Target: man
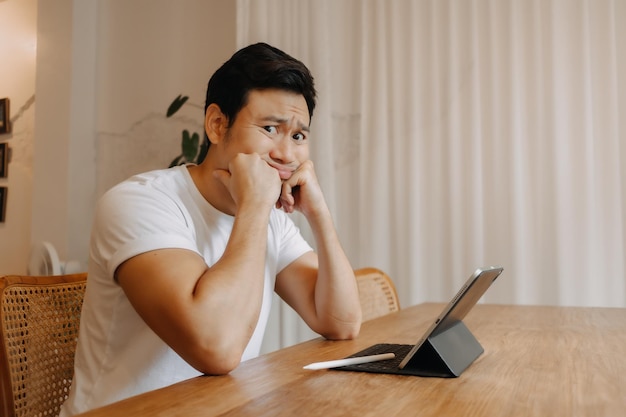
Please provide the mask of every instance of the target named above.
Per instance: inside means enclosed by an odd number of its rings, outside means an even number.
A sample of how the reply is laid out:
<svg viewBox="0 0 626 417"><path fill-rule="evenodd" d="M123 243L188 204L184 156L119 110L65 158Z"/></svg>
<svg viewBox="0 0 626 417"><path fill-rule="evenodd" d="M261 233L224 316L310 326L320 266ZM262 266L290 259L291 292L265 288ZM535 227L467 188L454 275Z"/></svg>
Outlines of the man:
<svg viewBox="0 0 626 417"><path fill-rule="evenodd" d="M349 339L359 334L361 311L353 270L342 249L309 156L309 127L315 104L315 91L311 74L302 63L279 50L261 42L238 51L209 80L205 110L205 131L211 144L203 163L140 174L109 190L99 202L92 231L88 285L84 301L72 389L61 416L71 415L202 374L227 374L242 361L258 355L269 312L273 290L296 311L313 330L329 339ZM313 232L318 253L313 252L287 214L297 210L304 214Z"/></svg>

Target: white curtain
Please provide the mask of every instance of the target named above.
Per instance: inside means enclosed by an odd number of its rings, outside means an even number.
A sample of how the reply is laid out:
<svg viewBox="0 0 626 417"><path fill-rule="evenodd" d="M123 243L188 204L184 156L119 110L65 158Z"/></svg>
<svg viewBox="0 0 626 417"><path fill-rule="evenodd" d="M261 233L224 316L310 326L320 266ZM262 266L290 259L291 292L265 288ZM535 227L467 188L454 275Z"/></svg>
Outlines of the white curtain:
<svg viewBox="0 0 626 417"><path fill-rule="evenodd" d="M341 238L354 267L375 266L387 271L396 283L403 306L429 301L446 301L477 266L500 263L506 271L485 297L485 302L500 303L626 307L626 23L626 0L238 0L238 46L264 40L305 61L316 78L320 103L313 120L312 154ZM313 337L285 306L275 312L279 325L268 333L267 350Z"/></svg>

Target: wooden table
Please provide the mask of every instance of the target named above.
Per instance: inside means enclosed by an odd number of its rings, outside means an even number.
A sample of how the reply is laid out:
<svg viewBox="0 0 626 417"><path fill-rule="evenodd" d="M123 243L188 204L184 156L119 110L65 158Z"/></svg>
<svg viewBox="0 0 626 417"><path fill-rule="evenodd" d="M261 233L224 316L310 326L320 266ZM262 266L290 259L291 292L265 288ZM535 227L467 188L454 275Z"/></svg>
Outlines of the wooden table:
<svg viewBox="0 0 626 417"><path fill-rule="evenodd" d="M414 343L440 311L442 304L421 304L364 324L358 339L351 341L329 341L317 339L277 351L243 363L229 375L200 377L147 393L83 414L83 416L256 416L456 416L626 416L626 309L479 305L466 317L465 323L486 350L459 378L446 379L360 373L331 370L313 371L303 370L302 366L311 362L342 358L378 342Z"/></svg>

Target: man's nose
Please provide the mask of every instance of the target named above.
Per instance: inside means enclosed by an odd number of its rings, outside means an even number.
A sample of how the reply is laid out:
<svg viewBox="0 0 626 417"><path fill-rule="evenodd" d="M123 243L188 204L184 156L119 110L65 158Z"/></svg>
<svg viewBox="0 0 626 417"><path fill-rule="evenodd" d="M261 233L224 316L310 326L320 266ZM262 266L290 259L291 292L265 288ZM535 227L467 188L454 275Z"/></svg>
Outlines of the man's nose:
<svg viewBox="0 0 626 417"><path fill-rule="evenodd" d="M270 157L275 161L284 164L288 164L294 161L294 145L292 142L290 137L286 136L282 136L275 144L270 153Z"/></svg>

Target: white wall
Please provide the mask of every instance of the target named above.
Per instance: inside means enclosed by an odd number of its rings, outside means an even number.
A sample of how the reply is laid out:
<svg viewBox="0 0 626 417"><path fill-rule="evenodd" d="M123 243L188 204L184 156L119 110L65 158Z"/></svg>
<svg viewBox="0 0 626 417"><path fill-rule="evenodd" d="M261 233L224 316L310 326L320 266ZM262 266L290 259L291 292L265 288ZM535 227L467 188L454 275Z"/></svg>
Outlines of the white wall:
<svg viewBox="0 0 626 417"><path fill-rule="evenodd" d="M181 130L187 128L201 131L204 94L208 78L235 50L235 2L216 0L132 0L58 0L52 1L0 0L0 56L14 56L7 66L0 66L0 97L10 96L15 112L36 92L36 107L31 105L16 124L13 135L1 135L0 141L9 140L14 150L8 181L0 181L0 186L9 183L9 205L6 223L0 225L0 274L25 273L31 244L43 240L52 241L62 259L79 260L86 267L90 225L95 200L110 186L137 172L166 167L179 151ZM165 110L175 96L182 93L190 96L190 102L172 119L165 119ZM35 37L37 43L35 64Z"/></svg>
<svg viewBox="0 0 626 417"><path fill-rule="evenodd" d="M132 174L166 166L180 153L180 137L183 127L201 133L203 129L203 109L207 82L210 76L235 51L235 2L191 0L173 2L168 0L140 0L131 2L101 1L98 13L100 17L98 35L98 60L101 72L97 87L98 182L97 187L98 194ZM179 94L189 95L190 99L175 117L175 121L165 119L164 114L172 100Z"/></svg>
<svg viewBox="0 0 626 417"><path fill-rule="evenodd" d="M0 186L8 187L8 196L5 222L0 224L0 274L24 272L30 244L32 188L32 167L34 127L35 66L37 39L37 0L6 0L0 2L0 98L9 97L11 104L11 118L13 122L12 133L0 135L0 142L8 143L11 149L12 157L9 165L7 178L0 178Z"/></svg>

